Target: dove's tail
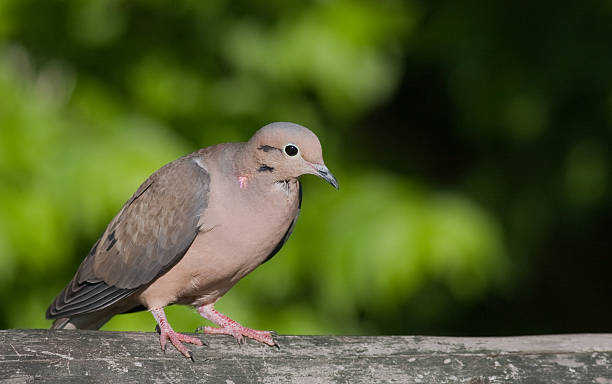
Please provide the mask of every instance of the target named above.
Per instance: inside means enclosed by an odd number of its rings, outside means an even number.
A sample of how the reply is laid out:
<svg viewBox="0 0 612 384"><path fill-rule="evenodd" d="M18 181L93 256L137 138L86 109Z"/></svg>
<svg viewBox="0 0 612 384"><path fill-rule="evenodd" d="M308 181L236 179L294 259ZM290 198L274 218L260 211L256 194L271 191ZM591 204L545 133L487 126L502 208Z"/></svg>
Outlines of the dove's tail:
<svg viewBox="0 0 612 384"><path fill-rule="evenodd" d="M50 328L51 329L72 329L76 327L71 327L70 318L57 318L53 323Z"/></svg>
<svg viewBox="0 0 612 384"><path fill-rule="evenodd" d="M87 314L69 317L56 318L50 328L51 329L87 329L94 330L98 329L108 321L114 314L107 311L98 311Z"/></svg>

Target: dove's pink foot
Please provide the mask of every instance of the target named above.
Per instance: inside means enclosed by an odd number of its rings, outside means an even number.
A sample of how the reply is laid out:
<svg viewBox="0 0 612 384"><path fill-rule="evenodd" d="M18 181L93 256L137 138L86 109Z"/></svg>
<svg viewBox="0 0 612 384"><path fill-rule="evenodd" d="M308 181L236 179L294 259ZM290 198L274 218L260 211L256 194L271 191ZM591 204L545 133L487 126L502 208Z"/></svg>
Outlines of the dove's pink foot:
<svg viewBox="0 0 612 384"><path fill-rule="evenodd" d="M203 342L197 338L185 335L175 332L167 321L163 308L150 310L158 324L158 331L160 334L160 344L163 351L165 352L166 348L166 344L169 339L176 349L186 357L191 359L193 362L193 354L181 343L184 342L202 346Z"/></svg>
<svg viewBox="0 0 612 384"><path fill-rule="evenodd" d="M214 304L209 304L198 307L198 311L201 315L203 317L219 326L219 328L207 326L203 327L199 327L196 331L201 330L207 334L224 334L233 336L238 342L240 344L244 343L244 338L245 336L268 345L280 348L279 344L276 341L272 332L255 330L245 327L214 309Z"/></svg>

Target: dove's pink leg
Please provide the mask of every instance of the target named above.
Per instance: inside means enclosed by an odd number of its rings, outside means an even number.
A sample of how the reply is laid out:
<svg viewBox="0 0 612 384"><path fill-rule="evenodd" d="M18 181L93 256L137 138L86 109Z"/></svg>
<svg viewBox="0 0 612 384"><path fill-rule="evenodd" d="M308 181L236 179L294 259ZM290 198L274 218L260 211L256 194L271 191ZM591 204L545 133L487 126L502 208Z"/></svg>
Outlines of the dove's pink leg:
<svg viewBox="0 0 612 384"><path fill-rule="evenodd" d="M204 333L211 334L221 334L232 335L240 344L244 342L244 336L251 338L271 346L280 347L274 338L272 332L255 330L245 327L228 317L214 309L214 304L209 304L198 307L198 311L201 315L203 317L219 326L219 328L207 326L198 328L198 330L203 330Z"/></svg>
<svg viewBox="0 0 612 384"><path fill-rule="evenodd" d="M196 338L178 333L174 331L168 322L164 312L163 308L150 310L157 323L160 336L160 344L163 351L165 352L167 339L169 339L179 352L181 352L184 356L193 360L193 354L180 342L185 342L197 345L203 345L202 341Z"/></svg>

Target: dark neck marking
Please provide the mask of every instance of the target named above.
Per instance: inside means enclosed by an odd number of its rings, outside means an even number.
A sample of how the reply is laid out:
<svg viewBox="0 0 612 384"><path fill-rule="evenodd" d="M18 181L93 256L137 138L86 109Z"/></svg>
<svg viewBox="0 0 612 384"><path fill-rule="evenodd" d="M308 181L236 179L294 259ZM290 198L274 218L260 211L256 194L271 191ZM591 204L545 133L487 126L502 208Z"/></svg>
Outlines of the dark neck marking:
<svg viewBox="0 0 612 384"><path fill-rule="evenodd" d="M272 173L274 170L274 168L269 166L265 164L260 164L262 165L258 168L258 172L268 172Z"/></svg>
<svg viewBox="0 0 612 384"><path fill-rule="evenodd" d="M261 150L267 153L273 150L277 150L282 152L281 149L272 146L266 145L260 145L262 146L258 147L258 150Z"/></svg>

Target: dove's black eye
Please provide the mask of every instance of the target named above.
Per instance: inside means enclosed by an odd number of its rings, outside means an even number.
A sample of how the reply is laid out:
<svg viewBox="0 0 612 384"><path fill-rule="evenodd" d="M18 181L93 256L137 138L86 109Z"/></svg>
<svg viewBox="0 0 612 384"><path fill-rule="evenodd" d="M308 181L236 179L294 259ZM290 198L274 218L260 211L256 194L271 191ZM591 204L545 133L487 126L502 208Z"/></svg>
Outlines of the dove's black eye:
<svg viewBox="0 0 612 384"><path fill-rule="evenodd" d="M291 144L287 144L284 149L287 155L292 156L293 156L297 155L299 151L297 147Z"/></svg>

